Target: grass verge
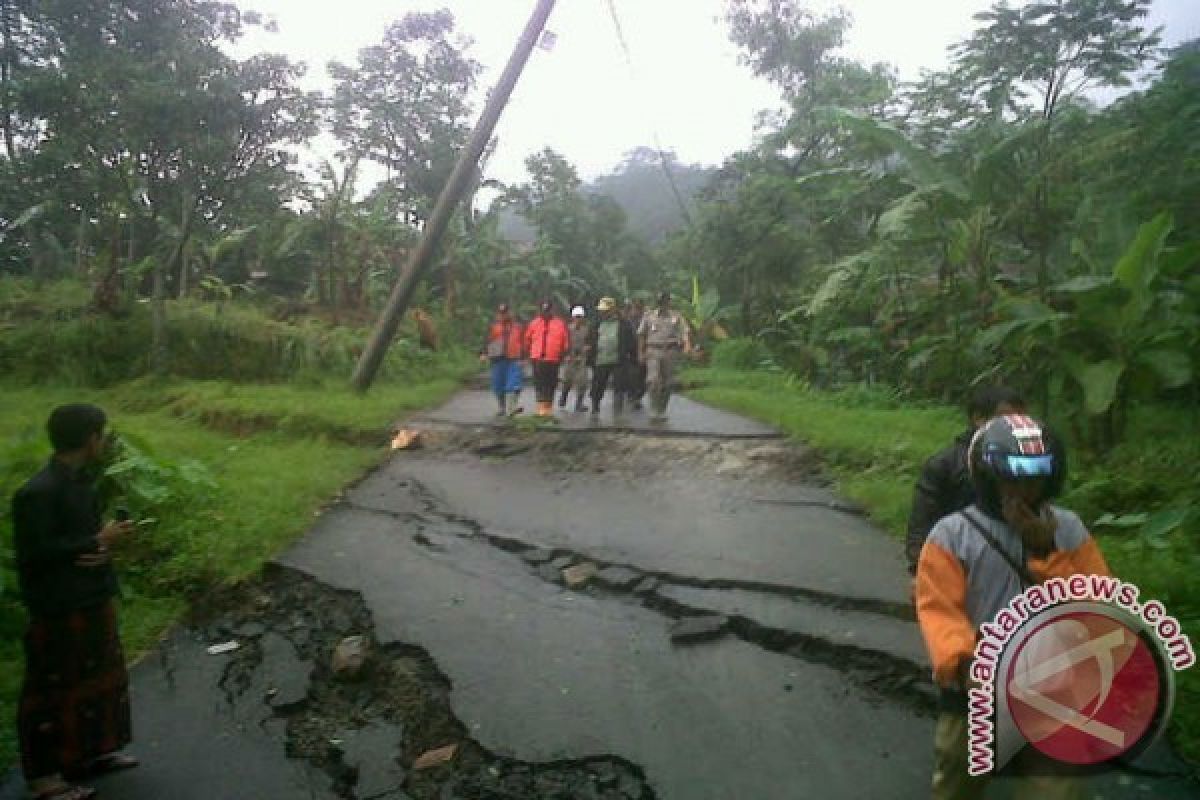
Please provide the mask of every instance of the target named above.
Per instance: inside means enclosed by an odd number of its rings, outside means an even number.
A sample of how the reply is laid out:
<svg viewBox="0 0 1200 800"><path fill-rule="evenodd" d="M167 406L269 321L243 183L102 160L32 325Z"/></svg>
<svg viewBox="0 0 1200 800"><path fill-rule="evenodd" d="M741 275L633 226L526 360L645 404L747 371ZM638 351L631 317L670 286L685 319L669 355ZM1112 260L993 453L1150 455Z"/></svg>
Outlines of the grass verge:
<svg viewBox="0 0 1200 800"><path fill-rule="evenodd" d="M834 392L815 391L797 380L778 373L714 369L689 370L686 382L697 387L688 393L694 399L764 421L820 452L841 493L862 505L879 525L897 539L904 535L914 482L925 459L946 445L964 427L963 412L947 406L917 406L886 390L857 388ZM1200 540L1195 529L1197 515L1170 535L1148 539L1120 531L1110 532L1093 525L1103 514L1122 515L1169 506L1193 495L1200 468L1200 437L1179 435L1189 425L1168 412L1150 409L1135 418L1128 442L1102 458L1072 452L1072 481L1061 504L1078 512L1095 532L1114 574L1141 587L1143 599L1159 598L1195 640L1200 631ZM1200 668L1177 673L1177 699L1169 733L1180 754L1200 765Z"/></svg>
<svg viewBox="0 0 1200 800"><path fill-rule="evenodd" d="M233 582L257 572L264 562L303 533L324 504L348 483L385 458L388 426L402 414L436 404L450 395L477 365L461 356L446 358L437 377L410 385L384 382L360 397L341 385L303 387L202 382L157 383L138 381L102 390L85 390L63 387L0 387L0 492L5 499L0 518L0 721L0 766L15 761L14 714L21 673L20 642L24 621L12 571L8 497L50 455L42 428L48 410L59 403L84 400L105 407L115 430L152 445L155 457L196 460L213 479L214 487L180 496L177 503L168 502L159 522L133 542L121 565L123 592L121 622L126 651L132 658L152 647L164 630L186 609L190 598L217 583Z"/></svg>

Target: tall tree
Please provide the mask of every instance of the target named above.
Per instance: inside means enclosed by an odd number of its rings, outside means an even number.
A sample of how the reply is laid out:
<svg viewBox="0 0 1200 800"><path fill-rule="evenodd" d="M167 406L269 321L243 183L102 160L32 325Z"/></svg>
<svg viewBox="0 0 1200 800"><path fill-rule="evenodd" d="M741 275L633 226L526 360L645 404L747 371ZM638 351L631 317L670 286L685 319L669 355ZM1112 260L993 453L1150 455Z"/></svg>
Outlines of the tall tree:
<svg viewBox="0 0 1200 800"><path fill-rule="evenodd" d="M382 43L360 50L357 65L329 64L329 72L334 81L331 128L348 152L386 167L389 184L401 202L428 209L451 172L457 154L471 133L471 95L482 66L466 54L471 42L455 34L455 20L448 10L429 12L411 12L387 28Z"/></svg>

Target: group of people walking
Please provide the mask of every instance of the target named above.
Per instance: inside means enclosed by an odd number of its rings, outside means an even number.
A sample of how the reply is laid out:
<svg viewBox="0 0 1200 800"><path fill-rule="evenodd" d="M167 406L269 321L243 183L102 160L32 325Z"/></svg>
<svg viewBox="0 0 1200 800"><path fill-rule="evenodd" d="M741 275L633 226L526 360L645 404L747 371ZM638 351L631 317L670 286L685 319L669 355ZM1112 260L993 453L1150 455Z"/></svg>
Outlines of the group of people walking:
<svg viewBox="0 0 1200 800"><path fill-rule="evenodd" d="M523 387L525 359L531 363L538 417L553 416L556 390L561 386L557 404L565 410L573 392L575 412L589 412L598 416L604 395L611 384L613 415L623 414L627 405L634 411L643 410L642 399L649 394L653 422L665 419L678 358L691 352L690 330L684 317L672 309L670 292L661 292L655 308L646 310L639 301L628 301L622 311L612 297L601 297L591 317L583 306L572 307L569 322L561 317L551 301L542 301L537 316L525 325L505 303L498 307L479 357L490 362L492 390L497 400L497 417L521 413L520 395Z"/></svg>

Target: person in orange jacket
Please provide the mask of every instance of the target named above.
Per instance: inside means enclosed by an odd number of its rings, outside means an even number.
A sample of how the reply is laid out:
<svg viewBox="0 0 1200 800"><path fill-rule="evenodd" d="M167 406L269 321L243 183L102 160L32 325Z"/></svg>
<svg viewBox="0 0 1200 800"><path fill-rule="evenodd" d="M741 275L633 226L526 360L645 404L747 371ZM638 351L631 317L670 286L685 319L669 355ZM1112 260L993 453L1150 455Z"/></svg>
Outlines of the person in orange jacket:
<svg viewBox="0 0 1200 800"><path fill-rule="evenodd" d="M932 666L941 709L936 727L932 789L935 800L965 800L982 796L987 776L971 777L968 773L967 691L978 631L1027 588L1029 583L1074 575L1110 575L1101 551L1076 514L1049 502L1061 492L1067 469L1065 450L1036 420L1016 414L993 418L976 431L968 449L968 467L976 492L976 503L941 519L933 528L921 550L916 573L916 604L918 620ZM1016 797L1080 798L1080 782L1035 749L1027 746L1014 762L1022 783Z"/></svg>
<svg viewBox="0 0 1200 800"><path fill-rule="evenodd" d="M489 327L487 337L480 353L480 359L490 362L491 385L498 404L497 416L520 413L519 398L523 380L522 363L524 343L524 330L519 320L514 318L507 304L499 304L495 318Z"/></svg>
<svg viewBox="0 0 1200 800"><path fill-rule="evenodd" d="M532 364L538 416L551 416L553 412L553 403L560 365L570 346L570 334L565 322L554 312L554 304L548 300L541 302L539 315L529 324L525 335L526 349Z"/></svg>

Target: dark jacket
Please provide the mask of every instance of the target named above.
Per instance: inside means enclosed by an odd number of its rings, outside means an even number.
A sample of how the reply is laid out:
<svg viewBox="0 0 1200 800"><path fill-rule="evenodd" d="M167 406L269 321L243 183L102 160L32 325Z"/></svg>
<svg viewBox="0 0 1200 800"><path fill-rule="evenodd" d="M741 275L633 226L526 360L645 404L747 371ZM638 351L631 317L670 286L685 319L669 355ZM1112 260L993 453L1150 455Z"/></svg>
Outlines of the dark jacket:
<svg viewBox="0 0 1200 800"><path fill-rule="evenodd" d="M915 489L909 518L906 542L906 554L910 573L915 574L921 551L927 537L934 525L943 517L967 507L975 501L975 492L970 479L967 463L967 452L974 430L969 430L956 437L953 444L931 457L924 465Z"/></svg>
<svg viewBox="0 0 1200 800"><path fill-rule="evenodd" d="M95 567L79 567L74 563L80 555L97 552L98 544L96 537L102 526L99 502L89 477L53 459L13 495L12 504L15 552L19 585L24 603L33 616L56 616L104 602L117 594L117 579L111 563Z"/></svg>
<svg viewBox="0 0 1200 800"><path fill-rule="evenodd" d="M638 344L636 335L628 320L618 317L618 338L617 342L618 356L617 366L626 366L637 363ZM603 320L597 320L591 323L587 333L587 365L595 368L598 344L599 326Z"/></svg>

